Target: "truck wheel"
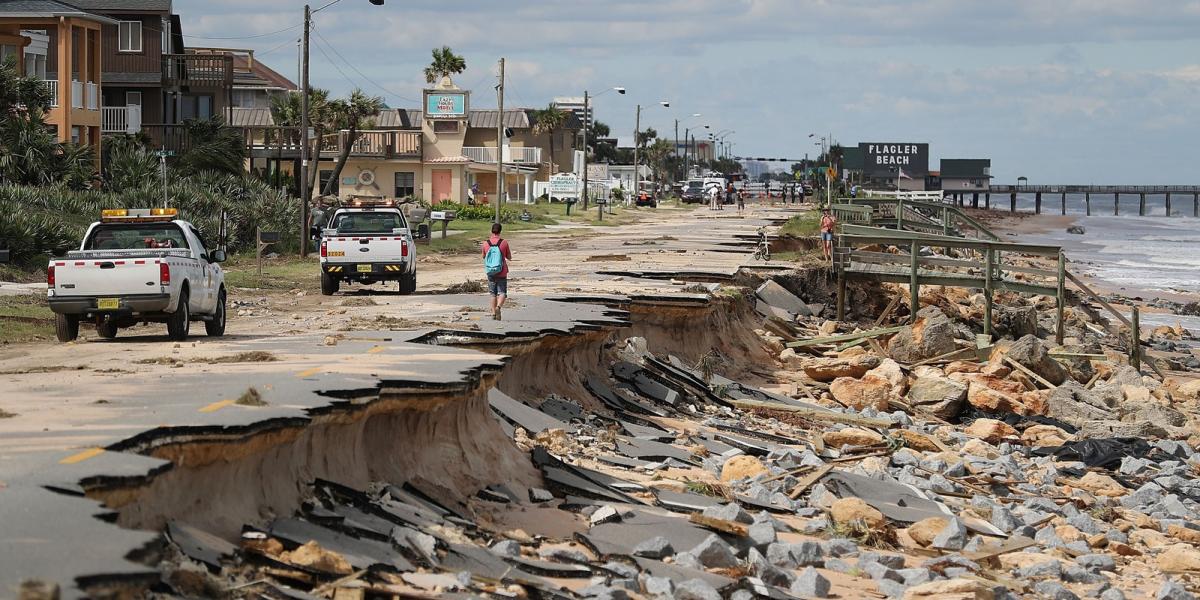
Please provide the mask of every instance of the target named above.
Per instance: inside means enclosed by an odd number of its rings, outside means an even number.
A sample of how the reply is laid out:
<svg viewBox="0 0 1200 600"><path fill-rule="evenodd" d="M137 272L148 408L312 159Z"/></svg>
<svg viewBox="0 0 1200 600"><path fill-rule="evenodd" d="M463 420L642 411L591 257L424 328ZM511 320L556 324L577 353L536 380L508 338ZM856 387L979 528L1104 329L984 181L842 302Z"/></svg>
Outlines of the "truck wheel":
<svg viewBox="0 0 1200 600"><path fill-rule="evenodd" d="M218 337L224 334L226 326L226 293L224 289L221 289L215 311L211 320L205 322L205 329L208 336Z"/></svg>
<svg viewBox="0 0 1200 600"><path fill-rule="evenodd" d="M115 321L111 319L107 319L97 325L97 330L99 337L107 339L113 339L117 337L118 327Z"/></svg>
<svg viewBox="0 0 1200 600"><path fill-rule="evenodd" d="M402 295L409 295L416 291L417 284L417 277L415 272L413 273L404 275L399 281L399 293Z"/></svg>
<svg viewBox="0 0 1200 600"><path fill-rule="evenodd" d="M79 326L79 315L73 315L56 314L55 323L56 337L61 342L68 342L76 340L78 336Z"/></svg>
<svg viewBox="0 0 1200 600"><path fill-rule="evenodd" d="M186 340L188 336L190 325L189 294L185 288L180 294L176 311L169 316L167 322L168 336L171 340L178 341Z"/></svg>
<svg viewBox="0 0 1200 600"><path fill-rule="evenodd" d="M327 273L323 272L321 275L321 294L327 296L335 294L338 291L340 282Z"/></svg>

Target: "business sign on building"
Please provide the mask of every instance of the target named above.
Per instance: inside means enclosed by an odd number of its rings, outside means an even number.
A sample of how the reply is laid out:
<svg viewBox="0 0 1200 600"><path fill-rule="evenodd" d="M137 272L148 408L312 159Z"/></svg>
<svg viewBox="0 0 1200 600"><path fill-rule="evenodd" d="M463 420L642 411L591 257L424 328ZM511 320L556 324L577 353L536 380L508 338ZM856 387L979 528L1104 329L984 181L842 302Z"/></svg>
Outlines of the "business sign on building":
<svg viewBox="0 0 1200 600"><path fill-rule="evenodd" d="M574 173L568 173L564 174L556 174L549 177L549 194L556 197L575 197L579 194L580 184L579 178Z"/></svg>
<svg viewBox="0 0 1200 600"><path fill-rule="evenodd" d="M609 179L609 165L602 163L590 163L587 167L587 174L590 181L601 181Z"/></svg>
<svg viewBox="0 0 1200 600"><path fill-rule="evenodd" d="M431 119L459 119L466 118L468 109L468 93L460 91L441 91L425 90L425 117Z"/></svg>
<svg viewBox="0 0 1200 600"><path fill-rule="evenodd" d="M928 165L929 155L927 143L860 143L859 148L862 158L864 174L869 177L893 178L897 176L897 169L901 169L907 175L914 178L925 177L929 171Z"/></svg>

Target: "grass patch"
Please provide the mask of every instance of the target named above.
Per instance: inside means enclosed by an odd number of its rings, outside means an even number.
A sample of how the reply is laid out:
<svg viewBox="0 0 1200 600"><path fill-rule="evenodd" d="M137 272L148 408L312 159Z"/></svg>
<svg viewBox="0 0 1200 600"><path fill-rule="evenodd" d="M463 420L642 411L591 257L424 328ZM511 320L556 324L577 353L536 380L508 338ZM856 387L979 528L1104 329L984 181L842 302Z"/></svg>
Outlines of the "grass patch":
<svg viewBox="0 0 1200 600"><path fill-rule="evenodd" d="M257 274L257 266L254 254L240 254L231 256L222 266L225 271L226 287L269 289L267 290L291 290L295 289L310 290L319 289L320 279L319 257L313 254L303 259L296 255L280 255L274 258L263 258L263 273L261 277Z"/></svg>
<svg viewBox="0 0 1200 600"><path fill-rule="evenodd" d="M192 362L200 362L210 364L243 363L254 362L273 362L278 360L274 354L264 351L248 351L231 355L209 358L198 359Z"/></svg>
<svg viewBox="0 0 1200 600"><path fill-rule="evenodd" d="M718 498L727 499L729 495L723 486L715 484L699 481L690 480L685 483L685 487L688 492Z"/></svg>
<svg viewBox="0 0 1200 600"><path fill-rule="evenodd" d="M64 365L46 365L44 366L37 366L20 369L15 369L0 371L0 375L15 375L52 373L66 371L75 371L88 369L88 367L81 365L70 366Z"/></svg>
<svg viewBox="0 0 1200 600"><path fill-rule="evenodd" d="M262 397L259 391L254 387L249 387L246 391L241 394L235 401L236 404L246 406L267 406L268 404Z"/></svg>
<svg viewBox="0 0 1200 600"><path fill-rule="evenodd" d="M788 235L796 237L810 237L815 236L819 233L821 216L818 212L813 211L791 217L779 230L779 236Z"/></svg>
<svg viewBox="0 0 1200 600"><path fill-rule="evenodd" d="M842 538L849 539L862 546L872 547L887 550L895 549L896 540L894 532L889 529L882 531L875 530L860 520L848 523L832 523L827 527L826 532L831 538Z"/></svg>
<svg viewBox="0 0 1200 600"><path fill-rule="evenodd" d="M0 343L17 343L35 341L44 341L54 339L55 335L54 329L55 315L49 308L44 295L26 295L0 296Z"/></svg>
<svg viewBox="0 0 1200 600"><path fill-rule="evenodd" d="M481 293L487 291L487 284L481 280L466 280L465 282L453 284L445 289L443 293L450 294L460 294Z"/></svg>
<svg viewBox="0 0 1200 600"><path fill-rule="evenodd" d="M14 418L19 415L16 413L9 412L3 409L0 409L0 419L10 418Z"/></svg>

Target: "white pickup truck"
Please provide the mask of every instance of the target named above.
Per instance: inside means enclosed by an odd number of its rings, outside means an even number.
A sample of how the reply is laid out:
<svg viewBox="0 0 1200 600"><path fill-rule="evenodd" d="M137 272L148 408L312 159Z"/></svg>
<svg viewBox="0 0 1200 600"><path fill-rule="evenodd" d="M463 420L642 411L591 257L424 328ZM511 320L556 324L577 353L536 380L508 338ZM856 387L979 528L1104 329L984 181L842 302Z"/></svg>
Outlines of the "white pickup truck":
<svg viewBox="0 0 1200 600"><path fill-rule="evenodd" d="M322 233L320 248L321 290L323 295L331 295L337 292L342 281L370 284L382 281L398 281L399 294L412 294L416 288L416 253L412 235L406 219L392 201L377 201L357 200L333 211Z"/></svg>
<svg viewBox="0 0 1200 600"><path fill-rule="evenodd" d="M104 210L101 220L89 226L80 248L50 262L47 269L48 304L56 316L57 339L64 342L77 339L80 321L95 322L100 337L113 338L119 329L143 322L166 322L170 340L185 340L192 320L203 320L208 336L223 336L226 324L226 295L223 272L218 263L225 261L225 250L212 249L190 223L176 219L176 209Z"/></svg>

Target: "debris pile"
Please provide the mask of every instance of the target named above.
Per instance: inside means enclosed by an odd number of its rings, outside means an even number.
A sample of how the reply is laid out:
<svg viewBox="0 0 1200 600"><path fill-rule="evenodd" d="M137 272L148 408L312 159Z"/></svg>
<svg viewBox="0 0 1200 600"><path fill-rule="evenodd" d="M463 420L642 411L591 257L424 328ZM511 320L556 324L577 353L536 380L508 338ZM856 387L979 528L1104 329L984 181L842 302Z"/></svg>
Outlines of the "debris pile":
<svg viewBox="0 0 1200 600"><path fill-rule="evenodd" d="M238 545L175 522L167 530L177 554L164 561L164 582L182 595L235 587L271 597L735 598L1191 598L1200 564L1200 460L1195 422L1200 385L1161 381L1129 366L1083 311L1073 311L1065 345L1053 347L1042 339L1045 303L997 311L1009 338L994 341L977 336L975 298L940 295L917 313L912 324L887 325L887 313L864 331L844 332L817 316L824 312L770 281L757 294L764 343L779 355L778 381L750 382L725 378L722 357L711 355L694 365L653 351L641 338L614 345L607 372L581 376L590 398L515 398L493 389L487 401L507 434L541 472L541 486L492 485L463 501L431 481L381 482L366 491L319 479L298 513L247 526Z"/></svg>

